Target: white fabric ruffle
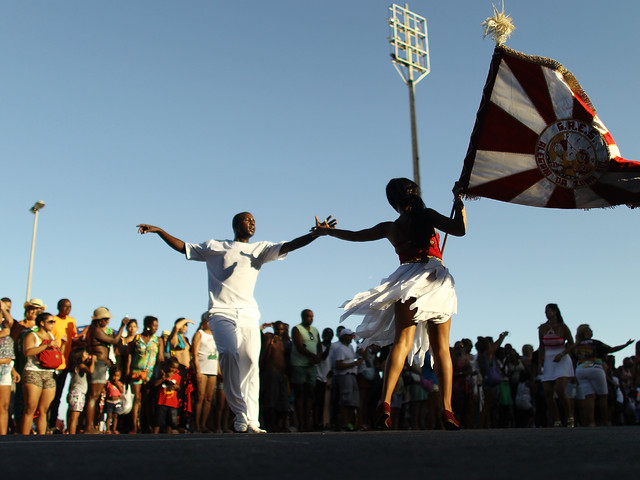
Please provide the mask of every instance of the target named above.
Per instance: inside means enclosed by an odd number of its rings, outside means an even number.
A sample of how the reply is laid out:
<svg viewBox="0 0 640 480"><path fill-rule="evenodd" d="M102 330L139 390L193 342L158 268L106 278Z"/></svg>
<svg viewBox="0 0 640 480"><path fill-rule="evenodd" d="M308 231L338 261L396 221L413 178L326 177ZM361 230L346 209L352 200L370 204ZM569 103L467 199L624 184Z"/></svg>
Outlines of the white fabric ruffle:
<svg viewBox="0 0 640 480"><path fill-rule="evenodd" d="M421 366L429 346L427 330L427 321L438 323L446 322L458 309L453 277L437 258L432 258L426 263L409 263L401 265L388 277L382 280L380 285L365 292L358 293L355 297L342 305L345 311L341 317L341 321L352 315L363 315L364 319L356 330L357 338L364 340L362 347L374 344L382 347L393 343L395 334L394 321L394 304L398 301L405 302L412 298L417 299L410 306L411 310L416 310L414 318L417 324L413 346L408 356L409 364L417 354Z"/></svg>

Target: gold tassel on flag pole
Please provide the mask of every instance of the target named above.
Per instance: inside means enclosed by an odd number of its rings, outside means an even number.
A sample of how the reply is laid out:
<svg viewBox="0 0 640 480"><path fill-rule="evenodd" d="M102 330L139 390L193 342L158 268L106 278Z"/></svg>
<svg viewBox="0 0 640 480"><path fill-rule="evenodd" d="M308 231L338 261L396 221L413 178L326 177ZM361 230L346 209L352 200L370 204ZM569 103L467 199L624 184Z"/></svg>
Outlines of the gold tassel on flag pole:
<svg viewBox="0 0 640 480"><path fill-rule="evenodd" d="M481 24L485 29L483 36L483 39L490 35L498 47L499 46L503 45L515 29L516 28L512 21L511 16L505 13L503 0L502 3L502 8L500 12L494 3L493 7L494 15L485 19ZM446 232L440 249L443 254L444 252L448 236ZM451 211L450 218L453 218L455 207L453 206ZM458 186L454 186L454 190Z"/></svg>

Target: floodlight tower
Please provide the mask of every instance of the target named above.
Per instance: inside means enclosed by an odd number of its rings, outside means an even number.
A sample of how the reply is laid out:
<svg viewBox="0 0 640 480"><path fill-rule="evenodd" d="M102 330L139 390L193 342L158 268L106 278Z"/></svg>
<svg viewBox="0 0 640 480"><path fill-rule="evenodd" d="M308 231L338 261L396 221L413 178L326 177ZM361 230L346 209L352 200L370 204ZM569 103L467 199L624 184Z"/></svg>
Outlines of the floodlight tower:
<svg viewBox="0 0 640 480"><path fill-rule="evenodd" d="M34 214L34 222L32 240L30 257L27 288L26 297L26 301L30 301L30 294L32 274L33 264L35 245L37 225L38 213L45 205L44 201L39 200L28 210Z"/></svg>
<svg viewBox="0 0 640 480"><path fill-rule="evenodd" d="M415 106L415 85L430 72L430 65L427 34L426 19L410 11L407 4L403 7L394 4L388 8L390 13L388 22L390 27L390 34L391 56L394 66L409 89L412 146L413 158L414 181L420 186L419 160Z"/></svg>

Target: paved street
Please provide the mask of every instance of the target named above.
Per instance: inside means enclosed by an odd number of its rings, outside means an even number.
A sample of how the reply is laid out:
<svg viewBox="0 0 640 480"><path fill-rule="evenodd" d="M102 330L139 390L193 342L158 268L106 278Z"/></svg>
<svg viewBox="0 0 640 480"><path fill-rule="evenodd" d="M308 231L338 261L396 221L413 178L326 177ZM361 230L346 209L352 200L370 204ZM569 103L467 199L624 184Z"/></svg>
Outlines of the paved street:
<svg viewBox="0 0 640 480"><path fill-rule="evenodd" d="M44 478L43 474L53 474L50 478L97 479L107 478L180 479L192 478L215 479L261 477L271 479L392 479L436 478L485 479L565 479L589 477L611 479L637 478L640 471L640 427L615 427L608 428L475 430L457 432L435 431L405 432L310 433L251 435L181 435L61 436L31 437L9 436L0 439L0 450L3 460L2 479Z"/></svg>

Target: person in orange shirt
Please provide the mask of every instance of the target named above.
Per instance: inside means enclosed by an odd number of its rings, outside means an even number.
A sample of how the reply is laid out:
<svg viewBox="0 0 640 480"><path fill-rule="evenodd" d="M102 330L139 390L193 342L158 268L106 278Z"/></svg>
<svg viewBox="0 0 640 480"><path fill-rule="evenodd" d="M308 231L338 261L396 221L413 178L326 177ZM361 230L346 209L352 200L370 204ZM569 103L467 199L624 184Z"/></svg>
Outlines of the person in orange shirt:
<svg viewBox="0 0 640 480"><path fill-rule="evenodd" d="M62 347L63 361L56 371L54 377L56 381L56 393L49 410L48 430L55 433L63 433L56 430L56 423L58 416L58 412L61 399L68 373L69 357L71 350L71 341L77 334L76 318L70 316L71 309L72 305L69 299L63 298L57 303L58 313L54 317L55 323L52 332L56 340ZM67 343L61 344L61 340L63 337L70 340Z"/></svg>

